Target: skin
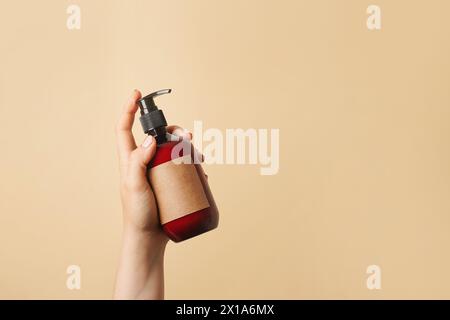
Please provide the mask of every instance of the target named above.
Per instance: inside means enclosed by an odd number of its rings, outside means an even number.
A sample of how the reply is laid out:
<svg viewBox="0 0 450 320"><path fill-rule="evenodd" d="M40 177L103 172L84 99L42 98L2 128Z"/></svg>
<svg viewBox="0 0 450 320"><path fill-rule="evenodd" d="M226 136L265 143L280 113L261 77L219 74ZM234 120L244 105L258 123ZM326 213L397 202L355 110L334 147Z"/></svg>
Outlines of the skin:
<svg viewBox="0 0 450 320"><path fill-rule="evenodd" d="M160 226L156 203L153 191L147 180L147 166L156 152L156 143L154 138L149 136L137 147L132 131L135 115L138 109L137 100L141 99L141 94L138 90L134 90L124 108L116 127L117 148L120 168L120 188L123 216L123 234L121 254L117 273L114 294L114 299L164 299L164 253L168 239ZM178 126L169 126L168 132L185 138L192 139L192 135Z"/></svg>

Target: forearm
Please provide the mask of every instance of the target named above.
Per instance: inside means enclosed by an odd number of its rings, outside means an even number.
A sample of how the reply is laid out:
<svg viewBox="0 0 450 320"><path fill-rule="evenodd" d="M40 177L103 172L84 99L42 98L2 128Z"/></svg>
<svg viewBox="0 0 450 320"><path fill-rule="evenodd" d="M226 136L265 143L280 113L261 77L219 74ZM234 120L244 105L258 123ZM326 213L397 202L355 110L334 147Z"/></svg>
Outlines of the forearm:
<svg viewBox="0 0 450 320"><path fill-rule="evenodd" d="M125 226L123 235L121 255L117 274L114 298L117 299L164 299L164 272L163 268L164 262L164 253L167 240L160 234L151 234L147 232L139 231L129 226Z"/></svg>

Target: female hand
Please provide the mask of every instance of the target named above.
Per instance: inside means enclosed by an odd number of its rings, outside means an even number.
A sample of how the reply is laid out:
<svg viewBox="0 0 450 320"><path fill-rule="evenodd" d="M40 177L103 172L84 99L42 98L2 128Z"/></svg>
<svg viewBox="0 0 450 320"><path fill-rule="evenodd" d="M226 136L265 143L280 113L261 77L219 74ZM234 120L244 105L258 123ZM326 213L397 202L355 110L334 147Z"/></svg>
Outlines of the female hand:
<svg viewBox="0 0 450 320"><path fill-rule="evenodd" d="M137 102L141 97L141 93L135 89L126 105L117 125L117 146L120 169L120 189L122 204L124 229L122 251L116 282L115 298L122 299L146 298L155 299L162 299L164 290L163 283L163 260L165 247L168 240L160 225L155 198L147 177L147 167L156 152L156 140L151 136L146 137L142 144L137 147L132 131L135 114L138 109ZM191 139L191 135L179 127L171 126L167 131L173 134Z"/></svg>

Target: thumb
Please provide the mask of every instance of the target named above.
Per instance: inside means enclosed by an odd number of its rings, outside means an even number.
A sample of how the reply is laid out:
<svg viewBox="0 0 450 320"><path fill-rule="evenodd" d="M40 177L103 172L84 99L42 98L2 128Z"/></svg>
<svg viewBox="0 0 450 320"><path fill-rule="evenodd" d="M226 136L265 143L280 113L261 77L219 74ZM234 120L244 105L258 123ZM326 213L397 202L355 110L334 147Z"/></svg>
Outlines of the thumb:
<svg viewBox="0 0 450 320"><path fill-rule="evenodd" d="M148 135L143 143L131 152L128 170L128 174L129 184L137 188L141 188L148 185L147 178L147 167L150 161L153 157L156 151L156 143L154 137Z"/></svg>

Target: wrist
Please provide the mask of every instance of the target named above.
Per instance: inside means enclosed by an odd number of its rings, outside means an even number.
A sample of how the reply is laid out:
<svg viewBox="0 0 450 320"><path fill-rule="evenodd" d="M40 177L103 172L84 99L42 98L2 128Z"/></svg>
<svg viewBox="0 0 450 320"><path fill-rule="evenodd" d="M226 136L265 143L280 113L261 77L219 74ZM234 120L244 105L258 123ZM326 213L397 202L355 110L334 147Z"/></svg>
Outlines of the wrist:
<svg viewBox="0 0 450 320"><path fill-rule="evenodd" d="M169 239L161 230L147 230L139 228L133 225L128 223L124 223L123 233L123 237L124 241L137 244L144 247L151 247L152 249L160 251L161 248L164 253L164 249Z"/></svg>
<svg viewBox="0 0 450 320"><path fill-rule="evenodd" d="M165 249L168 239L163 232L153 232L136 228L135 225L124 224L121 255L117 276L115 293L114 297L117 299L163 299L164 285L164 257Z"/></svg>

